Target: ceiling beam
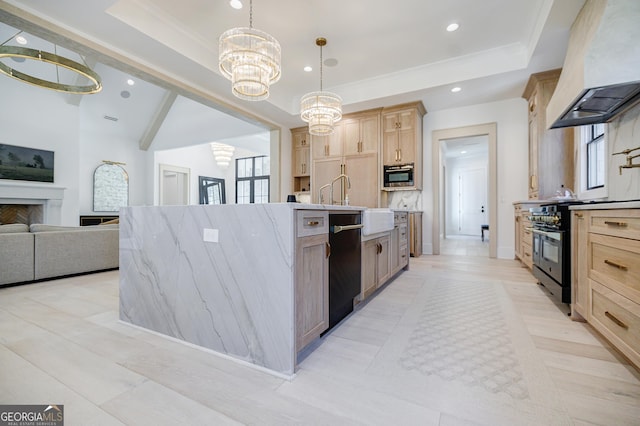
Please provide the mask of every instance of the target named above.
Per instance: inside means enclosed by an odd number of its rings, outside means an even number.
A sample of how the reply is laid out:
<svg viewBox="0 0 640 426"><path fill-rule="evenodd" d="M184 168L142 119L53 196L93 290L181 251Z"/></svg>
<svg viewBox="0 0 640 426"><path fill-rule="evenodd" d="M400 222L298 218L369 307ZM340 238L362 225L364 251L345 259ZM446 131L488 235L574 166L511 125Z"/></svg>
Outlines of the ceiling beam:
<svg viewBox="0 0 640 426"><path fill-rule="evenodd" d="M177 97L177 93L174 91L167 91L165 95L144 134L139 142L139 148L146 152L151 145L159 129L166 117Z"/></svg>

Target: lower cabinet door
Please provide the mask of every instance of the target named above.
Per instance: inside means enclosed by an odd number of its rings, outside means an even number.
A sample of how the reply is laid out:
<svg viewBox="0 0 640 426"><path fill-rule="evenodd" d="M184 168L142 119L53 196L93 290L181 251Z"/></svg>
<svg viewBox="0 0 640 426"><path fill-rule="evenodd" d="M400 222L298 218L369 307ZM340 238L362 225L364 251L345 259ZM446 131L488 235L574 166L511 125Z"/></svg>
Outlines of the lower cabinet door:
<svg viewBox="0 0 640 426"><path fill-rule="evenodd" d="M363 242L362 247L362 297L363 299L367 297L376 290L378 281L377 276L377 260L379 248L378 241L377 239L374 239Z"/></svg>
<svg viewBox="0 0 640 426"><path fill-rule="evenodd" d="M316 338L329 327L329 280L328 261L329 251L327 234L296 238L296 261L295 284L296 312L296 348L298 352Z"/></svg>

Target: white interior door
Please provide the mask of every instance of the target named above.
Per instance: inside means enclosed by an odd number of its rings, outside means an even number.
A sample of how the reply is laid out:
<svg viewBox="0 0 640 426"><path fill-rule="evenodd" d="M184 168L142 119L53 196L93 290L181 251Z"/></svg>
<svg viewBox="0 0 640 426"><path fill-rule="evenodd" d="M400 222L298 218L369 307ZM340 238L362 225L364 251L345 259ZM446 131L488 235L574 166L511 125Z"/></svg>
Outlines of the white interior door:
<svg viewBox="0 0 640 426"><path fill-rule="evenodd" d="M459 199L459 229L461 234L468 235L479 235L481 231L481 225L487 224L487 188L486 169L482 168L477 168L473 169L461 169L459 175L459 189L458 193Z"/></svg>
<svg viewBox="0 0 640 426"><path fill-rule="evenodd" d="M160 164L159 169L160 174L159 179L159 205L188 205L190 194L189 190L190 178L190 169L182 167Z"/></svg>

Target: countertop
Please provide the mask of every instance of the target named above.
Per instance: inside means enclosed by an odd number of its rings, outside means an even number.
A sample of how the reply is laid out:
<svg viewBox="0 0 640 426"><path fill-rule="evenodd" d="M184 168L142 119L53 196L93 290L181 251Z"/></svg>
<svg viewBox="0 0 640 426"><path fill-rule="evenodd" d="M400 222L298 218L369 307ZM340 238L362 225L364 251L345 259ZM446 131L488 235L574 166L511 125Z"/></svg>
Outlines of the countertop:
<svg viewBox="0 0 640 426"><path fill-rule="evenodd" d="M573 205L568 208L571 210L598 210L621 209L635 209L640 208L640 200L630 200L628 201L608 201L592 202L588 202L584 204Z"/></svg>

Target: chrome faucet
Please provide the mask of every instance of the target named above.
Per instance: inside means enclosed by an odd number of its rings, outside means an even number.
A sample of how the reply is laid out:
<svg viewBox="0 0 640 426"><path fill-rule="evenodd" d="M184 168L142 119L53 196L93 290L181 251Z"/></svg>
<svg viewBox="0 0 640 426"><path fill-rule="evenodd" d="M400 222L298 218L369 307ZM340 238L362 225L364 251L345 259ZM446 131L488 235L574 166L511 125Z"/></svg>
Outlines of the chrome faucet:
<svg viewBox="0 0 640 426"><path fill-rule="evenodd" d="M333 185L336 181L341 180L346 180L347 185L347 189L351 189L350 181L350 177L343 173L334 178L330 184L330 192L331 204L335 203L334 202L333 193ZM344 199L341 194L340 205L344 204ZM346 194L344 194L345 196L346 198Z"/></svg>

